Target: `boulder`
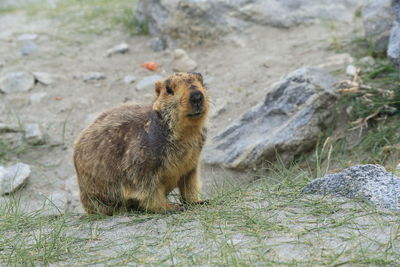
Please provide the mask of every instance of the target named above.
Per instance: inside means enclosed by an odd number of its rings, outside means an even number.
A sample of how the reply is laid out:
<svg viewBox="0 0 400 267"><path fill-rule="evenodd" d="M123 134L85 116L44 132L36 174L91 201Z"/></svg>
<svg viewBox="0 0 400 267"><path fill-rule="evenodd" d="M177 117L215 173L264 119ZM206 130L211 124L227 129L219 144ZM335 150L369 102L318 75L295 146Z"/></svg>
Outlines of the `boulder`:
<svg viewBox="0 0 400 267"><path fill-rule="evenodd" d="M338 173L325 175L324 177L316 179L303 188L302 193L325 195L331 195L339 197L344 197L352 199L359 199L367 201L378 207L387 209L400 210L400 178L386 171L382 166L368 164L370 165L359 165L348 168Z"/></svg>
<svg viewBox="0 0 400 267"><path fill-rule="evenodd" d="M30 166L22 163L18 163L13 165L6 168L1 166L0 167L0 196L12 193L22 186L31 173Z"/></svg>
<svg viewBox="0 0 400 267"><path fill-rule="evenodd" d="M257 105L243 115L226 129L215 137L210 145L206 146L204 153L204 161L209 164L216 164L235 169L243 169L252 167L264 161L274 161L279 157L285 162L289 162L296 156L312 148L315 144L325 125L333 115L331 108L335 103L337 99L334 86L335 80L331 75L321 69L307 67L296 70L288 75L269 90L263 102Z"/></svg>
<svg viewBox="0 0 400 267"><path fill-rule="evenodd" d="M394 18L391 6L391 0L371 0L362 10L362 16L365 33L365 36L372 41L375 52L385 52L387 48L390 33Z"/></svg>
<svg viewBox="0 0 400 267"><path fill-rule="evenodd" d="M387 52L388 57L399 67L400 67L400 22L396 21L395 21L391 31L389 43L388 47Z"/></svg>
<svg viewBox="0 0 400 267"><path fill-rule="evenodd" d="M335 1L323 0L231 0L139 0L136 7L137 17L141 23L148 23L149 33L166 38L170 42L174 40L180 40L192 45L203 42L206 39L217 39L228 33L240 31L254 24L282 27L289 27L311 22L317 19L332 20L337 20L349 22L353 19L355 11L361 4L359 0L339 0Z"/></svg>
<svg viewBox="0 0 400 267"><path fill-rule="evenodd" d="M7 93L7 94L12 93L26 92L32 89L35 81L33 76L31 74L24 72L16 72L12 73L9 73L4 76L0 79L0 92Z"/></svg>

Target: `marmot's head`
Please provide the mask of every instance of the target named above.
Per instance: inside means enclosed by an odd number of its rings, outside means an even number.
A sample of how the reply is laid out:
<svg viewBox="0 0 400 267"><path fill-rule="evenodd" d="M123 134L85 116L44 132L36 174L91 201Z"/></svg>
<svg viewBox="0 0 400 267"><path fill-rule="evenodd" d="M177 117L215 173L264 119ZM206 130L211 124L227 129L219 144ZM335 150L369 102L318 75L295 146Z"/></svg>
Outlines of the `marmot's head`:
<svg viewBox="0 0 400 267"><path fill-rule="evenodd" d="M161 113L164 117L181 126L186 126L201 125L204 121L208 112L209 106L209 98L207 90L203 83L203 79L201 74L192 72L193 73L176 73L161 81L156 82L155 87L155 100L153 104L153 109Z"/></svg>

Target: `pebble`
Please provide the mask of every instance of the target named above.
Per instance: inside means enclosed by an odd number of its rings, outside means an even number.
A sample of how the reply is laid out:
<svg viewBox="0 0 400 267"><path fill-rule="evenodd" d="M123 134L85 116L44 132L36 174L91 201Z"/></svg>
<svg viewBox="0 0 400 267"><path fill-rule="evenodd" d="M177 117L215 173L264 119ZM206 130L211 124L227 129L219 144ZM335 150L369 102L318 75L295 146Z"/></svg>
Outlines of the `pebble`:
<svg viewBox="0 0 400 267"><path fill-rule="evenodd" d="M33 72L33 75L36 81L45 85L50 85L54 83L54 80L52 75L48 73L44 72Z"/></svg>
<svg viewBox="0 0 400 267"><path fill-rule="evenodd" d="M156 37L150 40L150 46L153 51L157 52L165 50L167 48L167 44L165 40L159 37Z"/></svg>
<svg viewBox="0 0 400 267"><path fill-rule="evenodd" d="M46 96L47 96L47 93L45 92L40 92L32 94L29 98L31 103L34 104L40 103L42 99Z"/></svg>
<svg viewBox="0 0 400 267"><path fill-rule="evenodd" d="M119 54L123 54L129 51L129 45L126 43L122 43L115 46L110 49L107 50L107 55L108 57L114 54L121 53Z"/></svg>
<svg viewBox="0 0 400 267"><path fill-rule="evenodd" d="M173 61L173 70L179 72L187 72L194 71L197 67L197 63L187 55L186 51L182 49L175 49L173 53L174 58Z"/></svg>
<svg viewBox="0 0 400 267"><path fill-rule="evenodd" d="M129 84L133 83L138 79L134 76L132 75L128 75L124 77L124 82L125 84Z"/></svg>
<svg viewBox="0 0 400 267"><path fill-rule="evenodd" d="M86 81L97 80L101 80L106 79L106 78L105 74L97 72L93 72L89 73L85 75L84 74L83 80Z"/></svg>
<svg viewBox="0 0 400 267"><path fill-rule="evenodd" d="M159 75L151 75L153 76L148 76L140 80L136 85L136 90L141 91L148 91L153 90L155 86L155 82L159 81L157 80L162 80L162 77Z"/></svg>
<svg viewBox="0 0 400 267"><path fill-rule="evenodd" d="M34 85L34 78L31 74L24 72L15 72L13 73L9 73L4 76L0 79L0 92L7 93L11 93L26 92L32 89Z"/></svg>
<svg viewBox="0 0 400 267"><path fill-rule="evenodd" d="M21 187L29 176L31 172L30 167L29 165L22 163L18 163L13 165L6 168L2 166L0 166L0 195L3 196L3 195L12 193Z"/></svg>
<svg viewBox="0 0 400 267"><path fill-rule="evenodd" d="M41 145L45 144L45 137L41 130L39 125L37 124L32 123L30 124L26 124L24 128L25 132L25 136L24 134L25 140L26 142L31 145Z"/></svg>
<svg viewBox="0 0 400 267"><path fill-rule="evenodd" d="M371 66L375 64L375 60L374 58L370 56L367 56L360 59L360 61L361 64L371 65Z"/></svg>
<svg viewBox="0 0 400 267"><path fill-rule="evenodd" d="M350 76L355 76L357 73L357 68L353 65L348 65L346 69L346 74Z"/></svg>
<svg viewBox="0 0 400 267"><path fill-rule="evenodd" d="M24 41L22 44L21 51L20 49L21 53L22 56L26 56L31 54L38 50L38 48L39 48L37 44L31 41Z"/></svg>
<svg viewBox="0 0 400 267"><path fill-rule="evenodd" d="M39 36L37 34L33 33L25 33L27 34L22 34L19 36L18 36L17 40L22 42L25 41L33 41L37 39L38 39Z"/></svg>

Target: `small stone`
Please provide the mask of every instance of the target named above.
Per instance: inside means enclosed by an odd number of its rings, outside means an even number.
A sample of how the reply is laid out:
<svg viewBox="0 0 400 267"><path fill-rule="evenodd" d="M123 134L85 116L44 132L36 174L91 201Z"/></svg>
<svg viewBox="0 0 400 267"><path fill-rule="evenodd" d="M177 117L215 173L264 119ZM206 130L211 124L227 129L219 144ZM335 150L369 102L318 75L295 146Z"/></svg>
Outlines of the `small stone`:
<svg viewBox="0 0 400 267"><path fill-rule="evenodd" d="M6 168L1 166L0 167L0 195L3 196L3 195L12 193L21 187L29 176L31 172L30 167L30 166L23 163L18 163L13 165Z"/></svg>
<svg viewBox="0 0 400 267"><path fill-rule="evenodd" d="M32 94L29 98L31 103L34 104L40 103L42 99L46 96L47 96L47 93L45 92L40 92Z"/></svg>
<svg viewBox="0 0 400 267"><path fill-rule="evenodd" d="M121 53L119 54L123 54L129 51L129 45L126 43L121 43L108 50L107 51L107 55L108 57L114 54Z"/></svg>
<svg viewBox="0 0 400 267"><path fill-rule="evenodd" d="M24 129L25 131L25 136L24 136L27 143L31 145L41 145L45 144L45 137L41 130L39 125L37 124L26 124Z"/></svg>
<svg viewBox="0 0 400 267"><path fill-rule="evenodd" d="M50 85L54 83L54 80L52 75L48 73L44 72L33 72L33 75L36 81L41 83L45 85Z"/></svg>
<svg viewBox="0 0 400 267"><path fill-rule="evenodd" d="M0 79L0 92L7 93L11 93L26 92L32 89L34 85L34 77L28 73L24 72L13 72L15 73L11 73L7 74Z"/></svg>
<svg viewBox="0 0 400 267"><path fill-rule="evenodd" d="M25 41L33 41L37 39L38 39L38 35L34 33L26 33L28 34L23 34L19 36L18 36L17 40L22 42Z"/></svg>
<svg viewBox="0 0 400 267"><path fill-rule="evenodd" d="M354 65L348 65L346 69L346 74L350 76L354 76L356 75L358 70L357 69Z"/></svg>
<svg viewBox="0 0 400 267"><path fill-rule="evenodd" d="M159 37L156 37L150 40L150 46L153 51L157 52L165 50L167 48L167 44L165 40Z"/></svg>
<svg viewBox="0 0 400 267"><path fill-rule="evenodd" d="M86 81L97 80L101 80L106 79L106 78L105 74L97 72L93 72L89 73L85 75L84 74L83 80Z"/></svg>
<svg viewBox="0 0 400 267"><path fill-rule="evenodd" d="M185 51L186 50L180 49L175 49L173 55L174 55L173 66L173 70L179 72L188 72L193 71L197 68L197 64L194 60L189 57Z"/></svg>
<svg viewBox="0 0 400 267"><path fill-rule="evenodd" d="M371 66L375 64L375 60L374 58L370 56L367 56L360 59L360 61L361 64L369 65Z"/></svg>
<svg viewBox="0 0 400 267"><path fill-rule="evenodd" d="M124 82L125 84L129 84L133 83L138 79L134 76L132 75L128 75L124 77Z"/></svg>
<svg viewBox="0 0 400 267"><path fill-rule="evenodd" d="M153 76L148 76L140 80L136 85L136 90L141 91L149 91L154 89L155 85L156 82L162 79L163 78L159 75L151 75Z"/></svg>
<svg viewBox="0 0 400 267"><path fill-rule="evenodd" d="M38 50L38 45L35 43L31 41L24 41L22 44L21 51L21 55L24 56L25 56L29 55Z"/></svg>

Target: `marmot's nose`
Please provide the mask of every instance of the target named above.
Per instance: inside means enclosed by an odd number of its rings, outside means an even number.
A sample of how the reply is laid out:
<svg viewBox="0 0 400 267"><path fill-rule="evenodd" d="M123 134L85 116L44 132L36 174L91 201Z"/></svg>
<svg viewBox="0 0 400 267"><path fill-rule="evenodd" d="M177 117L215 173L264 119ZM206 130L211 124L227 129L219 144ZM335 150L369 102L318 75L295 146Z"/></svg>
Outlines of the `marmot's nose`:
<svg viewBox="0 0 400 267"><path fill-rule="evenodd" d="M190 102L193 104L201 104L203 100L204 97L203 96L202 92L198 91L195 91L191 93L190 98Z"/></svg>

